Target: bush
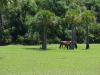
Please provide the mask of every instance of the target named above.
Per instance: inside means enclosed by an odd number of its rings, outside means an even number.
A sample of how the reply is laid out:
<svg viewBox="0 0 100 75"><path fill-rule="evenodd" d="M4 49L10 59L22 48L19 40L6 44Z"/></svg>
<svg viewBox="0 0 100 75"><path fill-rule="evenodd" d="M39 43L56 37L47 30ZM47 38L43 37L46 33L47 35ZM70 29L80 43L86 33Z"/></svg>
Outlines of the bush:
<svg viewBox="0 0 100 75"><path fill-rule="evenodd" d="M24 37L19 35L18 34L17 43L19 44L23 44L24 42Z"/></svg>
<svg viewBox="0 0 100 75"><path fill-rule="evenodd" d="M0 37L0 45L6 45L11 43L12 41L12 36L11 36L9 31L10 30L6 29L2 31Z"/></svg>
<svg viewBox="0 0 100 75"><path fill-rule="evenodd" d="M36 45L37 43L37 41L36 40L26 39L24 41L25 46L26 45Z"/></svg>
<svg viewBox="0 0 100 75"><path fill-rule="evenodd" d="M52 40L54 44L56 44L60 42L60 39L57 37L56 37Z"/></svg>

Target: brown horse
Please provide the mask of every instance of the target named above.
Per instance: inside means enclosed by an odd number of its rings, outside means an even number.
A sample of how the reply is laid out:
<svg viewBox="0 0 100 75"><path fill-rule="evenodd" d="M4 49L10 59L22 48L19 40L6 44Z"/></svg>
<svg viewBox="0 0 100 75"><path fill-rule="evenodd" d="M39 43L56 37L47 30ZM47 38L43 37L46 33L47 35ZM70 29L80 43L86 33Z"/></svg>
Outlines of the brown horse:
<svg viewBox="0 0 100 75"><path fill-rule="evenodd" d="M59 48L63 48L63 45L66 45L64 46L68 48L66 49L70 48L71 44L72 41L61 41L60 44ZM74 41L75 48L77 49L77 45Z"/></svg>

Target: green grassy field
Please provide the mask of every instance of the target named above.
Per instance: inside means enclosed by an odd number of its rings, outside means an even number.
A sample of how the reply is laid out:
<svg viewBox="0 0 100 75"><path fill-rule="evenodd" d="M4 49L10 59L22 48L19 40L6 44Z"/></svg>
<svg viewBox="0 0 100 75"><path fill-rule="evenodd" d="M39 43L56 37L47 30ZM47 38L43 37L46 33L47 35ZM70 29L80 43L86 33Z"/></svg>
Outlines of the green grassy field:
<svg viewBox="0 0 100 75"><path fill-rule="evenodd" d="M28 46L16 45L0 46L0 75L100 75L100 45L98 44L90 44L90 50L85 50L85 44L80 44L78 45L78 49L71 50L63 49L59 49L59 45L55 44L57 45L51 44L53 45L48 45L48 50L44 51L40 49L39 50L40 46Z"/></svg>

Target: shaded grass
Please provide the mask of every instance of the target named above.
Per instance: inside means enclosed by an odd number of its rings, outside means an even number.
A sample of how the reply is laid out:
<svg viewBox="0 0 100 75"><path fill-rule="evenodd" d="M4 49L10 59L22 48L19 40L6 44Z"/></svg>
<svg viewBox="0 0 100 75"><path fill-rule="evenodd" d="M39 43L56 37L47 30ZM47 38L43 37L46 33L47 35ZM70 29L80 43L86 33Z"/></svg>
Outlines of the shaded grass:
<svg viewBox="0 0 100 75"><path fill-rule="evenodd" d="M40 49L40 46L27 46L17 45L1 46L0 49L0 75L100 75L100 53L99 44L90 44L90 50L85 50L85 44L80 44L78 45L78 49L72 50L63 49L59 49L59 45L55 44L57 45L52 44L54 45L48 45L48 50L43 51L43 50Z"/></svg>

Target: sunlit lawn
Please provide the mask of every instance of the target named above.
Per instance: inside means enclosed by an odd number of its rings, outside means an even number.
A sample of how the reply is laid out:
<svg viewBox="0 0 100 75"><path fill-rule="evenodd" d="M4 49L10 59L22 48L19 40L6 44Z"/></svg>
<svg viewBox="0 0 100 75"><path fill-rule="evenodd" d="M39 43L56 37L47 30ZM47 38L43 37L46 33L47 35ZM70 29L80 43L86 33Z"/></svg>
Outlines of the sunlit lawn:
<svg viewBox="0 0 100 75"><path fill-rule="evenodd" d="M28 46L16 45L0 46L0 75L100 75L100 45L98 44L90 44L90 50L85 50L85 44L80 44L78 45L78 49L71 50L63 49L59 49L59 45L55 44L57 45L51 44L53 45L48 45L48 50L44 51L40 49L39 50L40 46Z"/></svg>

